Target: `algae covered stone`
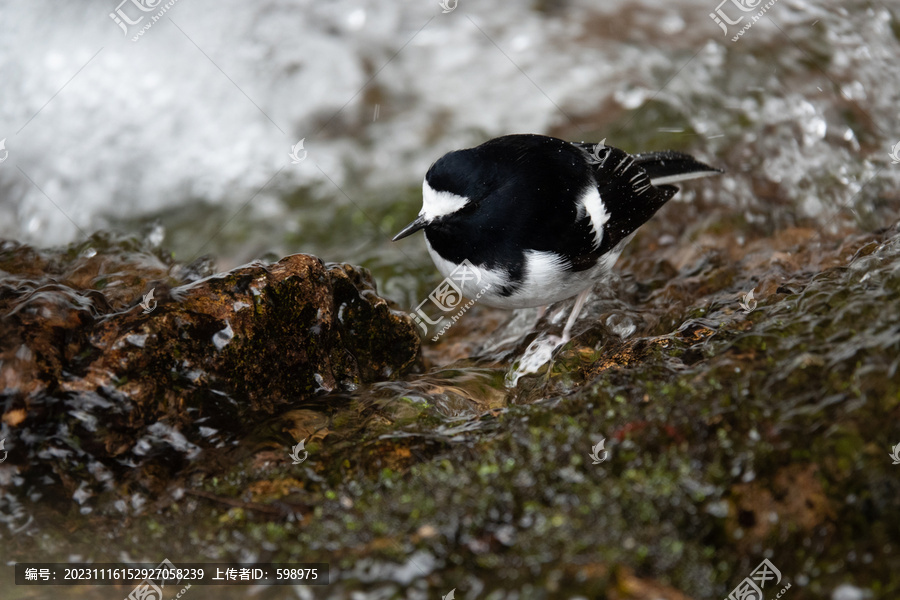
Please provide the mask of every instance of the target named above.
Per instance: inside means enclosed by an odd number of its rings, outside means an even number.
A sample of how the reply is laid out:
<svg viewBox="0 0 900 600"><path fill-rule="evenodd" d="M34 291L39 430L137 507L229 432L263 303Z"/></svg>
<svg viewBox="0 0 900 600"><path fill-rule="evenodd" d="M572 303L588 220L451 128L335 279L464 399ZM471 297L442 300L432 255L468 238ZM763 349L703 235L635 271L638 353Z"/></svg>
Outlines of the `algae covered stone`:
<svg viewBox="0 0 900 600"><path fill-rule="evenodd" d="M210 274L208 264L181 265L134 240L98 234L85 243L59 251L41 251L10 241L0 246L0 314L0 387L4 401L3 423L9 432L10 462L28 471L30 459L36 456L58 473L113 458L132 466L169 453L194 457L198 450L265 419L274 412L367 382L393 378L406 371L418 356L419 338L409 317L378 296L372 278L365 269L344 264L326 264L312 255L294 254L274 263L255 262L223 273Z"/></svg>

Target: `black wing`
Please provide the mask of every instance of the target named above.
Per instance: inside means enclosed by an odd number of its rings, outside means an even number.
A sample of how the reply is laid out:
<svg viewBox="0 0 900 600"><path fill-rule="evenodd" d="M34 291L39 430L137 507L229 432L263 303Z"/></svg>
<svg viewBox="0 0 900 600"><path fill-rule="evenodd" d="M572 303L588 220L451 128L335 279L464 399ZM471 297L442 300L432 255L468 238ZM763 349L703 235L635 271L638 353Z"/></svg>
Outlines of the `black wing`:
<svg viewBox="0 0 900 600"><path fill-rule="evenodd" d="M649 219L677 192L677 188L667 185L654 186L647 171L635 157L617 148L605 146L598 150L594 144L577 143L576 145L589 154L596 165L594 174L601 200L610 216L605 224L601 245L597 252L599 256L607 253Z"/></svg>

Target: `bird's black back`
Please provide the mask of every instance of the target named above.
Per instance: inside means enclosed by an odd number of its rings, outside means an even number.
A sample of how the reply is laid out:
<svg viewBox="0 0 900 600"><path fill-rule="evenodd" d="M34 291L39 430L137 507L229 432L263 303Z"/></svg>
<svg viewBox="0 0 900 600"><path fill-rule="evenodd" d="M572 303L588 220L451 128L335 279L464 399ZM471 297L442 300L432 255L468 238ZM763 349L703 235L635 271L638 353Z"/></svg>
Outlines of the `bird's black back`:
<svg viewBox="0 0 900 600"><path fill-rule="evenodd" d="M449 153L433 164L426 175L427 184L437 191L446 191L470 199L469 204L461 210L433 222L425 230L429 243L444 259L459 263L466 259L479 266L509 269L512 281L522 278L525 258L524 250L550 251L558 255L567 263L560 268L578 272L593 267L599 258L650 218L678 190L670 186L652 186L645 170L623 151L608 146L592 157L593 145L576 144L543 135L517 134L493 139L477 147ZM591 186L596 186L609 217L604 227L601 243L597 246L589 214L579 208L578 201Z"/></svg>

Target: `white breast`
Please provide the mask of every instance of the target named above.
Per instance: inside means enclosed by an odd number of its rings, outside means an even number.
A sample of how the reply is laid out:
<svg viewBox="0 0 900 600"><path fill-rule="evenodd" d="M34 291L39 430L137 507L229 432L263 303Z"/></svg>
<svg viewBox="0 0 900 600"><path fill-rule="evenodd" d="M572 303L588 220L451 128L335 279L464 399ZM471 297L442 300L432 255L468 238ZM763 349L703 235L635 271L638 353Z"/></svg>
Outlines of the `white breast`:
<svg viewBox="0 0 900 600"><path fill-rule="evenodd" d="M470 267L476 276L460 283L457 269L461 266L441 257L431 246L426 237L426 246L435 264L442 275L461 287L464 296L473 299L480 294L478 302L490 306L507 309L513 309L548 305L576 295L589 287L608 272L619 254L612 253L603 256L594 268L578 272L567 272L562 269L565 263L563 258L551 252L526 251L524 280L515 292L508 296L501 295L500 291L510 283L507 273L476 266Z"/></svg>

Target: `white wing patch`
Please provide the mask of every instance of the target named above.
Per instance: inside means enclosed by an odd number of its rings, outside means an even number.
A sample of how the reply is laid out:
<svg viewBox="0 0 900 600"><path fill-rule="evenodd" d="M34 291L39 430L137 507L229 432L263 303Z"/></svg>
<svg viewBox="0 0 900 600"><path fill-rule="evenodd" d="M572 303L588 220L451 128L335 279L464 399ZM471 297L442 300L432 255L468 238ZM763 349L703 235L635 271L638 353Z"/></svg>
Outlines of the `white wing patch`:
<svg viewBox="0 0 900 600"><path fill-rule="evenodd" d="M469 199L446 191L437 191L431 188L426 179L423 183L423 207L419 215L430 221L445 215L452 214L465 206L469 201Z"/></svg>
<svg viewBox="0 0 900 600"><path fill-rule="evenodd" d="M598 190L593 186L589 186L577 202L578 212L580 217L586 212L589 217L592 229L594 233L594 241L595 247L599 247L601 243L603 234L603 226L609 220L610 216L603 203Z"/></svg>

